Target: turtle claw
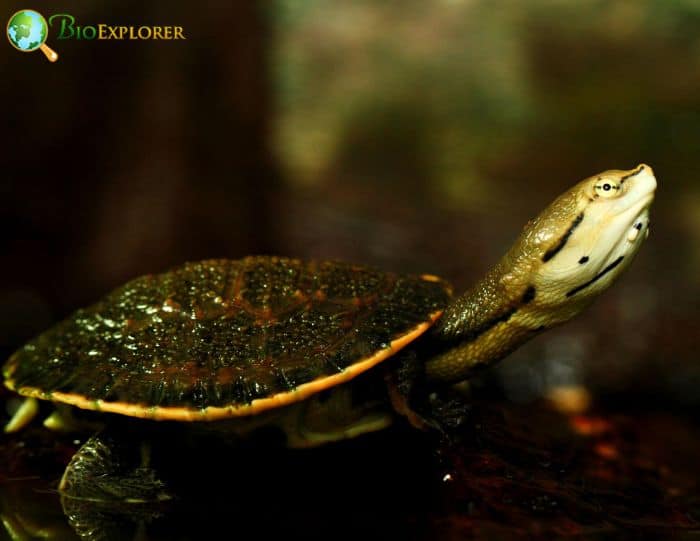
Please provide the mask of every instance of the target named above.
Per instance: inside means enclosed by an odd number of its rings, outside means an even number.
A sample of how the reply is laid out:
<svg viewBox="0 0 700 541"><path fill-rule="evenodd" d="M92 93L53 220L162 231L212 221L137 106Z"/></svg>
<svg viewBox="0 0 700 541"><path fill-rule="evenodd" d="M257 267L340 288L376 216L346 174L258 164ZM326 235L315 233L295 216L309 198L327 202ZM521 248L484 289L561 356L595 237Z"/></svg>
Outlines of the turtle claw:
<svg viewBox="0 0 700 541"><path fill-rule="evenodd" d="M5 425L4 430L5 433L13 433L22 429L32 421L39 411L38 399L29 397L24 399L21 404L14 413L10 421Z"/></svg>

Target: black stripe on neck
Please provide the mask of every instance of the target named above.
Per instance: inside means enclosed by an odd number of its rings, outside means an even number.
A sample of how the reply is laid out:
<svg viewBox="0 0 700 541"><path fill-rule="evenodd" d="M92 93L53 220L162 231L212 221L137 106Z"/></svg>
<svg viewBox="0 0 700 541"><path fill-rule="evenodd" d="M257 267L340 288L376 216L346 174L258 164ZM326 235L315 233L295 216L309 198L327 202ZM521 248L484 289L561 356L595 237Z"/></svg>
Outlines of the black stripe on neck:
<svg viewBox="0 0 700 541"><path fill-rule="evenodd" d="M546 251L542 259L543 262L546 262L552 259L558 252L562 250L565 245L573 232L576 228L582 221L584 217L584 213L582 211L573 221L567 230L564 234L559 240L555 246Z"/></svg>
<svg viewBox="0 0 700 541"><path fill-rule="evenodd" d="M468 341L470 342L475 340L480 336L497 325L508 321L519 308L515 306L510 308L501 314L487 321L480 326L472 330L464 336L460 337L461 341Z"/></svg>
<svg viewBox="0 0 700 541"><path fill-rule="evenodd" d="M621 263L625 256L619 256L618 258L606 267L599 273L590 280L584 284L580 285L566 293L566 297L570 297L594 283Z"/></svg>
<svg viewBox="0 0 700 541"><path fill-rule="evenodd" d="M528 286L523 295L521 299L521 305L523 305L527 304L533 300L535 298L536 294L536 290L534 286L530 285L531 286Z"/></svg>
<svg viewBox="0 0 700 541"><path fill-rule="evenodd" d="M530 284L525 290L519 301L499 314L486 321L479 326L470 330L462 335L459 330L453 334L445 343L452 347L452 343L470 342L474 341L480 336L499 324L509 321L514 314L521 308L532 301L536 295L536 288Z"/></svg>

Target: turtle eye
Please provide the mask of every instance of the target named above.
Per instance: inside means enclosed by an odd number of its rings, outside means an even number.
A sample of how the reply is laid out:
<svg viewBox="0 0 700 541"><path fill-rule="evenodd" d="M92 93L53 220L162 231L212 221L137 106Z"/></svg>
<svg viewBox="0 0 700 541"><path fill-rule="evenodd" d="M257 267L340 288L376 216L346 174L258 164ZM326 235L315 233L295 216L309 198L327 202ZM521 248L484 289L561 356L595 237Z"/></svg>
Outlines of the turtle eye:
<svg viewBox="0 0 700 541"><path fill-rule="evenodd" d="M595 194L600 197L609 198L615 197L619 195L620 187L619 183L615 181L607 179L601 179L594 185Z"/></svg>

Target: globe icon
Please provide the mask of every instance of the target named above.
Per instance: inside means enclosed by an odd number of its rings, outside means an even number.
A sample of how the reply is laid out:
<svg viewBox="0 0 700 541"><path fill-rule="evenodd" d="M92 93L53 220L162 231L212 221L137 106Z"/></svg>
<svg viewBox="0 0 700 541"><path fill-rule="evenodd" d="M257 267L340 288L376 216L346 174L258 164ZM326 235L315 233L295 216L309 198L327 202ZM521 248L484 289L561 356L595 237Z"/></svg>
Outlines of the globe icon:
<svg viewBox="0 0 700 541"><path fill-rule="evenodd" d="M23 52L30 52L40 49L46 56L52 62L58 59L58 55L51 49L44 44L48 36L48 24L41 14L33 10L26 9L16 12L10 19L7 26L7 35L10 42L15 48Z"/></svg>

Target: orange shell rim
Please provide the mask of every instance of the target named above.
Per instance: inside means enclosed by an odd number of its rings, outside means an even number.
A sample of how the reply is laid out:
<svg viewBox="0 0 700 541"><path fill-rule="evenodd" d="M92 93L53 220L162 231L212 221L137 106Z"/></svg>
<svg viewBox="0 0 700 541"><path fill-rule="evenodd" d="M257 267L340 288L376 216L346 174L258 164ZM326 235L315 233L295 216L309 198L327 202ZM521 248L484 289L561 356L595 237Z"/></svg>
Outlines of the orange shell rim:
<svg viewBox="0 0 700 541"><path fill-rule="evenodd" d="M317 379L300 385L292 391L254 400L250 404L235 406L211 406L201 409L192 409L184 407L170 407L146 406L122 402L114 402L90 399L78 394L55 392L48 393L32 387L23 387L16 389L11 379L5 380L5 386L23 396L63 403L83 409L124 415L131 417L154 420L166 420L191 422L198 421L213 421L231 418L249 416L296 403L324 390L347 382L377 365L395 354L416 339L435 323L444 311L440 310L431 314L428 321L421 323L390 343L389 347L381 350L373 355L355 363L339 373Z"/></svg>

